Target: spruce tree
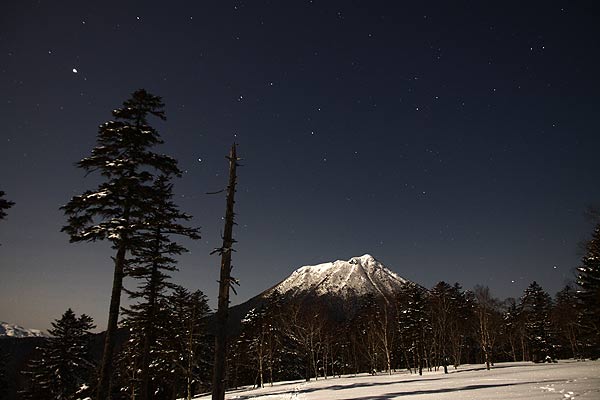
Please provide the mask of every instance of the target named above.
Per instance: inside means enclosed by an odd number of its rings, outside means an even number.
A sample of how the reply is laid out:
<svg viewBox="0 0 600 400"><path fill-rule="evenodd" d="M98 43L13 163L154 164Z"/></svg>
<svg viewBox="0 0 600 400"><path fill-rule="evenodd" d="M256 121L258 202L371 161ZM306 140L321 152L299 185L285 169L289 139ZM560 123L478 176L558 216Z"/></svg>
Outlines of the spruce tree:
<svg viewBox="0 0 600 400"><path fill-rule="evenodd" d="M571 285L567 285L556 294L556 295L551 317L554 330L557 334L562 352L560 353L566 358L572 357L576 358L580 357L580 328L579 323L581 314L577 296L577 291Z"/></svg>
<svg viewBox="0 0 600 400"><path fill-rule="evenodd" d="M524 326L530 353L530 360L536 362L543 362L548 361L554 357L552 332L550 321L550 315L552 304L550 296L543 290L541 286L534 281L529 286L525 291L521 299L520 310L524 322Z"/></svg>
<svg viewBox="0 0 600 400"><path fill-rule="evenodd" d="M406 283L399 294L398 311L398 328L405 357L409 369L414 368L421 376L426 360L426 349L432 330L430 317L427 290L418 285L413 283Z"/></svg>
<svg viewBox="0 0 600 400"><path fill-rule="evenodd" d="M170 178L163 174L153 184L149 199L151 203L149 212L146 217L145 227L134 234L140 245L131 250L132 257L129 261L127 270L129 275L136 279L140 282L136 291L128 291L130 298L139 301L128 310L125 310L125 323L129 329L131 334L139 336L141 340L139 351L140 359L139 363L140 373L140 399L145 400L150 399L150 393L153 393L150 372L150 365L156 366L161 364L151 359L151 352L155 355L160 354L160 345L163 344L157 331L161 327L159 313L169 311L160 309L160 304L166 302L166 290L171 286L169 273L177 270L175 256L187 251L185 247L173 241L172 236L176 235L199 240L198 230L181 225L180 221L188 221L192 217L179 211L172 199L172 186L169 182Z"/></svg>
<svg viewBox="0 0 600 400"><path fill-rule="evenodd" d="M74 197L62 208L68 218L68 223L62 230L69 234L71 242L106 240L110 241L116 253L113 258L114 262L114 276L102 362L100 368L96 398L102 400L109 398L110 375L112 369L113 357L123 281L128 252L141 247L139 231L146 228L147 215L151 212L152 184L156 174L181 175L173 158L153 152L151 148L162 143L158 132L148 124L147 120L150 115L165 120L162 99L141 89L133 93L131 97L123 103L123 107L113 111L114 121L107 122L100 126L97 139L97 144L90 156L79 161L76 165L89 173L98 171L103 180L97 188Z"/></svg>
<svg viewBox="0 0 600 400"><path fill-rule="evenodd" d="M207 298L200 290L191 292L180 286L176 286L168 298L168 305L170 320L169 334L166 348L168 358L173 367L173 379L177 387L177 395L190 400L194 394L208 390L211 384L212 370L212 338L209 334L207 326L210 309Z"/></svg>
<svg viewBox="0 0 600 400"><path fill-rule="evenodd" d="M578 297L581 305L581 322L586 348L587 355L596 358L600 357L600 224L598 224L593 232L591 240L586 243L586 253L582 260L581 265L577 269L577 283L579 287Z"/></svg>
<svg viewBox="0 0 600 400"><path fill-rule="evenodd" d="M25 374L29 376L28 384L23 393L24 397L30 399L56 399L64 400L87 397L86 391L90 386L94 371L94 367L89 352L90 330L95 328L92 318L83 313L78 319L72 310L68 309L59 320L52 323L52 328L48 331L51 336L40 348L40 358L31 361Z"/></svg>
<svg viewBox="0 0 600 400"><path fill-rule="evenodd" d="M441 281L431 289L429 298L431 313L431 318L437 358L437 365L442 365L444 369L444 373L448 373L447 365L449 360L448 353L450 326L451 319L455 312L455 305L452 299L453 289L448 283Z"/></svg>
<svg viewBox="0 0 600 400"><path fill-rule="evenodd" d="M7 215L8 214L4 211L12 207L15 203L11 201L4 199L5 192L0 190L0 220L4 219Z"/></svg>

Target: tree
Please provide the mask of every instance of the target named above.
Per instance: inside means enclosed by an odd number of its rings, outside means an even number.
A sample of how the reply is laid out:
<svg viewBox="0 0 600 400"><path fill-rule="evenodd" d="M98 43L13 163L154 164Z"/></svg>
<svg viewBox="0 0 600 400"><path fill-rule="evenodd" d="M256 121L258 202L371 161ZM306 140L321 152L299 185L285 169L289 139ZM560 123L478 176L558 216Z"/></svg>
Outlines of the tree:
<svg viewBox="0 0 600 400"><path fill-rule="evenodd" d="M472 292L463 290L459 283L455 283L452 287L450 294L453 308L449 324L449 345L453 360L453 365L456 370L461 363L463 355L463 350L465 349L467 340L472 339L475 300Z"/></svg>
<svg viewBox="0 0 600 400"><path fill-rule="evenodd" d="M414 368L421 375L425 365L426 355L426 349L432 331L429 310L427 290L418 285L411 283L406 283L399 294L398 307L398 329L408 369Z"/></svg>
<svg viewBox="0 0 600 400"><path fill-rule="evenodd" d="M600 357L600 224L598 224L595 229L590 240L586 243L586 253L582 259L581 264L577 269L577 283L579 287L578 297L581 305L581 324L583 332L583 338L585 341L587 355L595 358Z"/></svg>
<svg viewBox="0 0 600 400"><path fill-rule="evenodd" d="M521 299L520 310L524 322L524 326L530 354L530 360L536 362L543 362L554 357L550 320L550 314L552 303L550 296L534 280L525 291Z"/></svg>
<svg viewBox="0 0 600 400"><path fill-rule="evenodd" d="M558 338L563 349L562 354L566 357L571 357L576 358L581 356L580 349L580 327L579 323L581 315L577 297L577 291L571 285L567 285L557 293L551 315L553 329L557 334ZM564 351L564 348L568 348L570 352Z"/></svg>
<svg viewBox="0 0 600 400"><path fill-rule="evenodd" d="M4 211L12 207L15 203L11 201L4 199L5 192L0 190L0 220L4 219L7 215L8 214Z"/></svg>
<svg viewBox="0 0 600 400"><path fill-rule="evenodd" d="M170 319L166 348L162 350L167 352L166 356L170 361L170 365L174 366L171 378L177 385L177 395L190 400L195 393L208 390L210 386L212 372L211 353L212 347L210 341L211 337L208 332L207 321L210 314L207 297L200 291L191 292L180 286L175 286L173 292L167 297Z"/></svg>
<svg viewBox="0 0 600 400"><path fill-rule="evenodd" d="M177 235L194 239L200 239L197 229L185 227L179 221L188 221L192 217L179 211L177 207L172 200L172 186L169 182L169 176L162 175L156 180L149 193L151 202L150 211L147 215L145 227L134 233L136 240L140 245L131 249L133 258L128 261L127 273L141 282L136 291L128 291L130 298L139 301L128 310L125 310L125 323L131 333L140 336L141 340L139 350L140 388L140 399L145 400L150 399L151 388L150 365L161 365L151 358L151 350L155 356L159 354L160 344L157 329L159 325L160 302L164 302L167 289L171 286L169 273L177 270L176 261L173 257L187 251L185 247L173 241L170 237Z"/></svg>
<svg viewBox="0 0 600 400"><path fill-rule="evenodd" d="M90 330L95 328L92 318L83 313L78 319L72 310L68 309L59 320L52 323L52 328L48 331L51 336L40 348L41 356L30 363L26 373L29 377L28 385L23 393L27 399L48 399L67 400L79 397L86 397L82 391L89 387L93 376L94 366L89 351Z"/></svg>
<svg viewBox="0 0 600 400"><path fill-rule="evenodd" d="M227 158L229 161L229 180L227 189L225 222L222 246L212 252L221 254L221 262L218 301L218 306L216 314L215 350L212 395L212 400L223 400L225 395L225 363L227 356L227 326L229 303L229 288L237 281L231 277L231 269L232 271L231 258L234 241L232 233L233 229L235 215L234 210L236 186L237 179L236 170L239 165L236 149L236 144L234 143Z"/></svg>
<svg viewBox="0 0 600 400"><path fill-rule="evenodd" d="M448 345L450 341L450 327L452 318L456 315L456 305L453 299L454 292L452 286L445 282L441 281L432 288L430 292L431 318L437 358L437 365L443 364L444 373L448 373L447 364L448 366Z"/></svg>
<svg viewBox="0 0 600 400"><path fill-rule="evenodd" d="M147 119L150 114L165 121L162 99L141 89L133 93L131 97L123 103L123 107L112 111L116 121L110 121L100 126L96 146L89 157L83 159L75 165L89 173L98 171L104 180L95 190L89 190L80 195L74 197L62 208L68 218L68 223L62 230L68 234L71 242L106 240L110 241L116 253L114 257L114 275L102 361L100 368L96 399L101 400L109 399L110 374L112 367L116 333L127 253L141 246L137 233L146 227L147 214L152 210L150 198L151 187L156 174L181 175L175 160L168 156L155 153L150 150L153 146L163 143L157 131L148 124Z"/></svg>
<svg viewBox="0 0 600 400"><path fill-rule="evenodd" d="M5 349L0 348L0 399L4 400L9 398L8 393L9 395L9 390L10 384L8 376L7 365L9 357L9 353L4 350Z"/></svg>
<svg viewBox="0 0 600 400"><path fill-rule="evenodd" d="M478 335L479 343L484 354L485 363L488 370L490 369L490 365L494 363L494 349L496 340L499 334L502 321L502 315L500 309L500 301L492 296L488 287L477 285L474 291L476 302L475 308L478 322Z"/></svg>

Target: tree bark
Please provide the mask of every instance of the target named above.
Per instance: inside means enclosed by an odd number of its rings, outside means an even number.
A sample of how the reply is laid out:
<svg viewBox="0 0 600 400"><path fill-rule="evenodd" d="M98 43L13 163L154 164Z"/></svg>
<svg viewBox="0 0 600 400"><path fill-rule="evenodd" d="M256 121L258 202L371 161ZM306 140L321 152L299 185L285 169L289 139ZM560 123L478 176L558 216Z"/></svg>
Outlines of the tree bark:
<svg viewBox="0 0 600 400"><path fill-rule="evenodd" d="M120 305L120 300L123 283L125 258L126 252L126 246L123 240L118 249L115 259L115 265L111 298L109 309L109 317L105 337L103 354L101 367L100 367L96 400L105 400L110 399L110 384L117 327Z"/></svg>
<svg viewBox="0 0 600 400"><path fill-rule="evenodd" d="M223 244L220 250L221 254L221 267L219 285L218 306L216 318L215 353L213 379L212 396L212 400L224 400L225 392L225 366L227 350L227 326L229 299L229 290L231 279L231 258L232 246L234 242L232 235L234 220L234 201L236 181L236 173L237 161L236 146L234 142L228 158L230 166L229 171L229 180L226 204L225 224L223 238Z"/></svg>

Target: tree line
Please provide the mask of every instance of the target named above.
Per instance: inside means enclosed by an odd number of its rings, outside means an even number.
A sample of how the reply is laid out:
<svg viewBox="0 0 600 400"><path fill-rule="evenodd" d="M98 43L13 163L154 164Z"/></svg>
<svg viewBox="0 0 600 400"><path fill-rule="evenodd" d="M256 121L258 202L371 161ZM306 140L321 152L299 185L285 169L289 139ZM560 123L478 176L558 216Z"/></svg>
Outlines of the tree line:
<svg viewBox="0 0 600 400"><path fill-rule="evenodd" d="M451 285L443 281L428 289L410 282L403 285L392 299L368 295L361 298L356 309L348 318L340 319L330 312L325 304L311 301L312 306L298 302L289 302L276 292L272 293L263 304L251 310L242 321L242 327L230 355L229 379L232 386L253 384L259 387L286 379L324 379L341 375L364 373L391 373L400 369L420 374L426 371L455 368L464 363L483 364L489 369L498 361L516 361L553 362L560 358L597 358L600 354L598 323L600 303L588 300L592 293L598 293L598 281L590 285L588 270L580 267L578 290L568 284L552 298L538 283L532 281L519 299L510 298L502 301L492 295L488 287L478 285L472 290L465 290L457 283ZM589 244L597 249L598 241L596 237ZM586 256L583 263L593 257Z"/></svg>

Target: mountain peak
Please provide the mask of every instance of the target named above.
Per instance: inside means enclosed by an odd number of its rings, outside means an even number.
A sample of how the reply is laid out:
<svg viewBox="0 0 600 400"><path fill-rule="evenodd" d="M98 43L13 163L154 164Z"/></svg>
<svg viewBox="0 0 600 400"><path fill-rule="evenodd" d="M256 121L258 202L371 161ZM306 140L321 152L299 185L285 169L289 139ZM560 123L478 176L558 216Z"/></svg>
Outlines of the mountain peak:
<svg viewBox="0 0 600 400"><path fill-rule="evenodd" d="M347 262L351 264L357 264L366 265L374 263L378 262L377 261L372 255L368 254L364 254L364 255L358 257L354 257L350 258ZM340 261L342 260L337 260Z"/></svg>
<svg viewBox="0 0 600 400"><path fill-rule="evenodd" d="M273 288L269 292L277 290L283 295L293 296L302 295L315 295L319 297L326 295L331 295L344 298L364 295L370 293L377 295L382 295L387 298L392 296L407 280L399 276L384 266L369 253L358 257L353 257L348 260L339 260L313 265L303 266L294 271L289 277Z"/></svg>

